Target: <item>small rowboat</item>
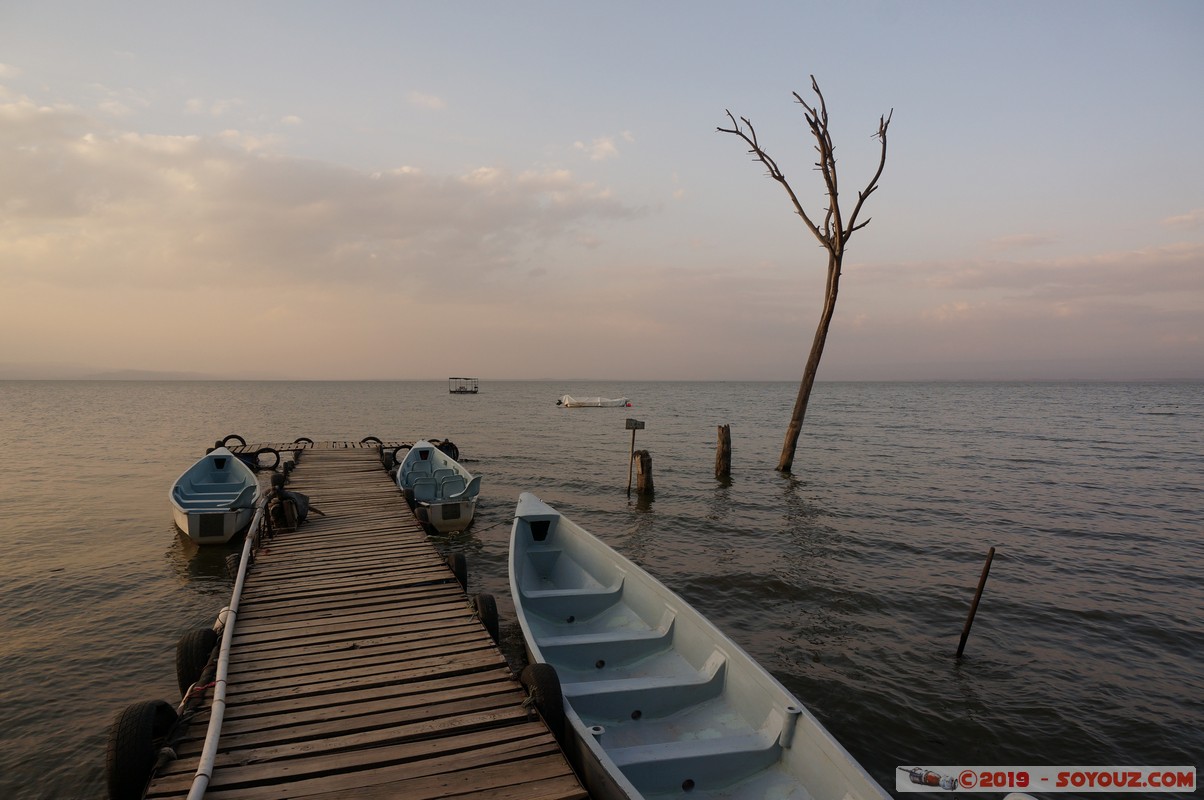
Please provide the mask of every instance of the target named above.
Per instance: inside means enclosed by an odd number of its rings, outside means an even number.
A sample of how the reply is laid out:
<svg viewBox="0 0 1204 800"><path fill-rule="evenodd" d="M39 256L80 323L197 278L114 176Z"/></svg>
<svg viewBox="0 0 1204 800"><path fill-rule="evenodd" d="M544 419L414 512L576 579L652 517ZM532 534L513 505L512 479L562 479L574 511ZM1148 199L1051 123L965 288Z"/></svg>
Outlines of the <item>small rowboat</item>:
<svg viewBox="0 0 1204 800"><path fill-rule="evenodd" d="M219 447L198 460L175 481L169 494L176 526L197 544L224 544L249 525L253 518L255 509L261 498L261 491L254 473L246 463L224 447Z"/></svg>
<svg viewBox="0 0 1204 800"><path fill-rule="evenodd" d="M417 441L401 461L396 474L397 483L420 521L441 533L463 531L472 521L480 488L481 476L473 476L450 455L428 441Z"/></svg>
<svg viewBox="0 0 1204 800"><path fill-rule="evenodd" d="M565 395L557 400L557 405L568 408L583 407L629 407L631 404L628 398L623 397L610 399L610 398L595 397L585 398L575 398L569 395Z"/></svg>
<svg viewBox="0 0 1204 800"><path fill-rule="evenodd" d="M698 612L639 567L528 492L519 498L511 536L509 572L512 595L532 665L527 670L543 669L532 700L556 694L548 686L548 665L563 702L547 704L554 716L562 706L563 719L548 721L553 731L563 725L564 746L582 776L593 799L683 796L694 798L790 798L814 800L882 800L890 798L798 699Z"/></svg>

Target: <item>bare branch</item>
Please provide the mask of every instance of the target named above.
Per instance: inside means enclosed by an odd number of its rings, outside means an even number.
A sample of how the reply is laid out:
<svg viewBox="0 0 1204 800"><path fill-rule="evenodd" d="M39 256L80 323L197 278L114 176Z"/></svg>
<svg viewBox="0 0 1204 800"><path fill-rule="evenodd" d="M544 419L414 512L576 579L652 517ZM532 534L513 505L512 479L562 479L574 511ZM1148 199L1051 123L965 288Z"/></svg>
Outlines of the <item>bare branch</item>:
<svg viewBox="0 0 1204 800"><path fill-rule="evenodd" d="M749 153L754 156L754 160L760 161L766 168L770 177L783 186L796 212L824 246L830 249L831 238L818 228L807 214L785 175L781 171L776 162L759 144L754 127L748 118L741 117L739 123L729 109L726 114L732 122L732 129L718 127L716 131L740 136L750 148Z"/></svg>
<svg viewBox="0 0 1204 800"><path fill-rule="evenodd" d="M887 154L887 133L893 114L893 107L888 115L880 117L879 131L874 135L881 141L881 151L879 164L874 175L863 192L859 193L859 198L849 219L849 229L845 237L846 241L850 234L867 224L869 220L858 226L856 221L865 200L877 187L877 183L884 170Z"/></svg>

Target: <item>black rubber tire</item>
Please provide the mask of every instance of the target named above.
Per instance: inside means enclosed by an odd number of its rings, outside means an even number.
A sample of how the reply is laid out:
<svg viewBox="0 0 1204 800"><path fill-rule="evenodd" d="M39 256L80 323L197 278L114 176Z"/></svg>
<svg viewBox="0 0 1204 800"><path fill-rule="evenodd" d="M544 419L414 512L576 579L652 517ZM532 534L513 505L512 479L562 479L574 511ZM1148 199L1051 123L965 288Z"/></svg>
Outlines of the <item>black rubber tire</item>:
<svg viewBox="0 0 1204 800"><path fill-rule="evenodd" d="M456 578L462 589L467 590L468 578L467 562L463 553L456 552L448 556L446 561Z"/></svg>
<svg viewBox="0 0 1204 800"><path fill-rule="evenodd" d="M531 699L534 706L556 739L562 742L565 725L565 718L561 686L555 668L546 663L534 663L524 668L520 675L520 681Z"/></svg>
<svg viewBox="0 0 1204 800"><path fill-rule="evenodd" d="M500 634L499 620L496 601L493 595L488 593L481 593L473 596L473 605L478 618L489 634L494 643L498 643Z"/></svg>
<svg viewBox="0 0 1204 800"><path fill-rule="evenodd" d="M164 700L136 702L125 708L111 726L106 755L106 780L110 800L141 800L157 759L158 743L168 735L178 720L175 709Z"/></svg>
<svg viewBox="0 0 1204 800"><path fill-rule="evenodd" d="M281 459L280 453L276 449L264 447L255 452L255 461L258 468L265 469L274 470L279 466ZM270 466L260 465L260 458L265 454L271 454L276 457Z"/></svg>
<svg viewBox="0 0 1204 800"><path fill-rule="evenodd" d="M375 443L379 445L384 443L377 437L373 436L367 436L360 440L361 445L367 444L371 442Z"/></svg>
<svg viewBox="0 0 1204 800"><path fill-rule="evenodd" d="M459 461L459 451L457 446L450 440L442 440L437 446L437 448L454 461Z"/></svg>
<svg viewBox="0 0 1204 800"><path fill-rule="evenodd" d="M231 440L237 440L238 446L245 446L246 442L244 438L236 434L231 434L224 437L221 441L221 446L226 448Z"/></svg>
<svg viewBox="0 0 1204 800"><path fill-rule="evenodd" d="M314 441L307 437L299 437L294 440L294 444L307 444L313 447Z"/></svg>
<svg viewBox="0 0 1204 800"><path fill-rule="evenodd" d="M213 651L219 640L218 634L211 628L199 628L187 632L178 639L176 650L176 668L178 684L182 695L198 680L209 662Z"/></svg>
<svg viewBox="0 0 1204 800"><path fill-rule="evenodd" d="M230 553L225 558L225 565L227 574L230 579L236 581L240 567L241 553Z"/></svg>

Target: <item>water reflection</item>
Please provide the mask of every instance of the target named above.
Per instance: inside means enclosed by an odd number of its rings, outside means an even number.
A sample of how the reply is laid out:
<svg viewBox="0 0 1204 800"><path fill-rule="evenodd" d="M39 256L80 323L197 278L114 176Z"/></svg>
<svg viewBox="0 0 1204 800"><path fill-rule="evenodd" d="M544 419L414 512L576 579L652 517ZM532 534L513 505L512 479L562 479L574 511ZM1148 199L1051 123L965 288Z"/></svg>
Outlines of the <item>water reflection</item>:
<svg viewBox="0 0 1204 800"><path fill-rule="evenodd" d="M200 546L193 542L172 523L169 527L171 543L164 554L173 572L182 583L204 595L227 594L231 591L232 581L227 571L226 560L229 555L240 553L244 545L245 533L236 534L228 543Z"/></svg>

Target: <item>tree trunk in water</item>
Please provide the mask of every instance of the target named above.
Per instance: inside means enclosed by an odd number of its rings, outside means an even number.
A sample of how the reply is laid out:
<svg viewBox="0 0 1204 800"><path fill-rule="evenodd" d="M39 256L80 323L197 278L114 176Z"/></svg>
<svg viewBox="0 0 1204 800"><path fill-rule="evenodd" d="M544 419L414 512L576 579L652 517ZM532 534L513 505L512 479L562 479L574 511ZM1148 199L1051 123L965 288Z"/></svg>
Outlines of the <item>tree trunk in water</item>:
<svg viewBox="0 0 1204 800"><path fill-rule="evenodd" d="M841 259L839 254L829 253L829 261L825 303L806 365L786 434L777 470L781 472L791 472L797 446L810 395L812 390L834 313L839 285Z"/></svg>

